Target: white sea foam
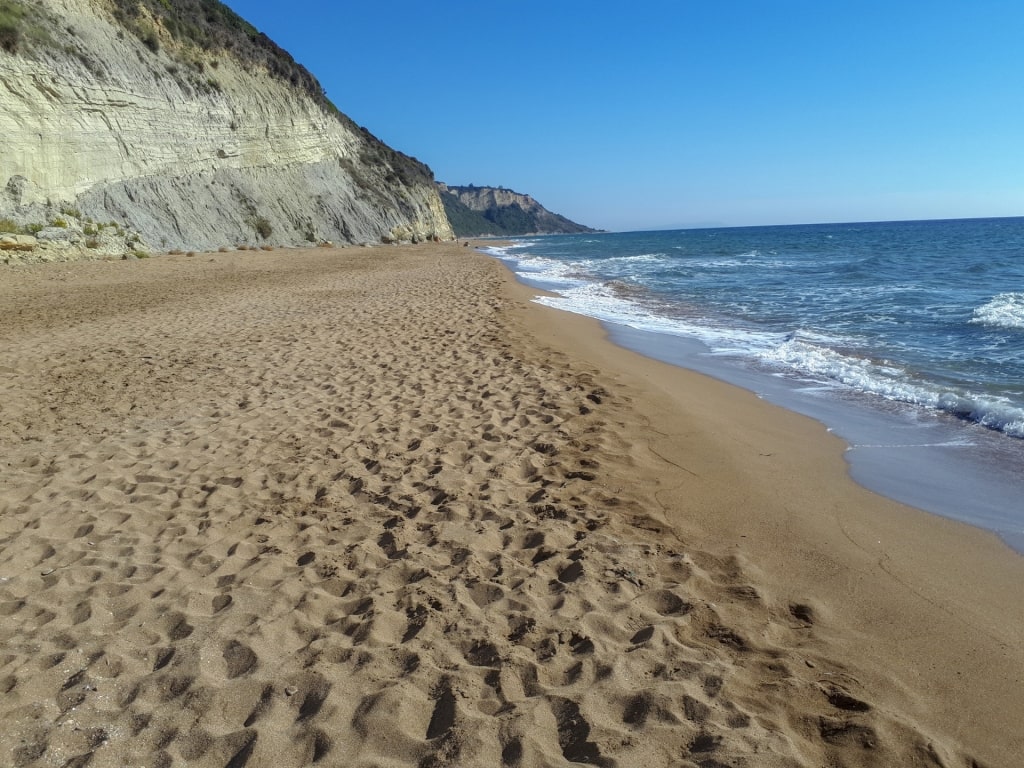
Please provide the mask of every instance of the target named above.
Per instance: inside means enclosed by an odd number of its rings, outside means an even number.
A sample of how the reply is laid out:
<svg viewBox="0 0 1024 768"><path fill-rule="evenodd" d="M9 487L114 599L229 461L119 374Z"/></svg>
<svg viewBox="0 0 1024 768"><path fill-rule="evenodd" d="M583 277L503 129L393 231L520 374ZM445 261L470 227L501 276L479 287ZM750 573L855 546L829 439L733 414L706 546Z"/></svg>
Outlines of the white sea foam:
<svg viewBox="0 0 1024 768"><path fill-rule="evenodd" d="M770 350L764 352L759 356L763 362L788 367L800 372L836 381L864 392L871 392L891 399L935 407L938 402L938 395L908 382L903 372L894 367L843 354L829 347L811 343L798 337L792 337Z"/></svg>
<svg viewBox="0 0 1024 768"><path fill-rule="evenodd" d="M1024 329L1024 293L1003 293L996 296L990 301L973 311L972 323L1007 329Z"/></svg>
<svg viewBox="0 0 1024 768"><path fill-rule="evenodd" d="M636 255L618 256L600 260L592 260L585 263L592 264L641 263L661 263L667 256L662 253L645 253Z"/></svg>
<svg viewBox="0 0 1024 768"><path fill-rule="evenodd" d="M687 259L687 265L696 269L715 270L725 270L748 269L755 267L760 270L785 270L800 266L797 262L791 260L778 258L775 252L764 253L757 250L731 256L716 256L694 257Z"/></svg>
<svg viewBox="0 0 1024 768"><path fill-rule="evenodd" d="M518 255L514 252L526 249L536 244L536 241L521 240L501 245L489 245L479 246L480 251L501 259L513 257Z"/></svg>
<svg viewBox="0 0 1024 768"><path fill-rule="evenodd" d="M733 327L718 326L699 317L692 321L661 314L649 307L617 295L612 285L579 280L575 286L562 290L559 296L537 297L537 303L646 331L695 338L707 345L711 354L752 358L770 366L784 369L790 375L815 377L822 384L841 386L889 400L942 411L1014 437L1024 437L1024 410L1002 399L940 390L926 382L919 381L898 366L838 352L833 346L845 346L850 340L832 335L803 330L781 337L777 334Z"/></svg>
<svg viewBox="0 0 1024 768"><path fill-rule="evenodd" d="M753 350L768 348L778 343L780 338L777 334L717 325L706 318L686 318L667 312L661 312L654 299L642 303L623 293L623 285L615 281L601 282L579 279L570 285L563 279L558 295L536 297L534 301L540 304L640 330L697 339L705 344L712 353L750 356ZM548 276L547 281L558 282L555 278ZM522 272L523 277L530 277L530 273Z"/></svg>
<svg viewBox="0 0 1024 768"><path fill-rule="evenodd" d="M640 330L696 339L706 345L711 355L745 358L819 386L845 388L891 400L947 412L957 417L1024 439L1024 410L1003 398L982 396L966 391L945 391L936 384L919 379L900 366L839 351L859 348L861 339L804 328L785 334L744 327L698 314L688 315L679 304L660 305L655 295L634 294L627 283L616 280L599 281L592 276L589 260L570 262L504 250L500 254L521 277L539 282L557 291L557 295L534 298L537 303ZM1024 328L1024 294L1003 294L989 304L1014 307L1019 327ZM618 262L658 259L657 253L615 258Z"/></svg>
<svg viewBox="0 0 1024 768"><path fill-rule="evenodd" d="M980 396L969 392L960 393L941 390L925 382L916 381L908 372L897 366L843 354L831 348L809 343L798 338L790 338L775 348L760 355L762 361L787 367L804 374L810 374L841 383L858 391L879 396L889 400L916 405L943 411L965 420L1017 437L1024 437L1024 410L1012 404L1004 398Z"/></svg>

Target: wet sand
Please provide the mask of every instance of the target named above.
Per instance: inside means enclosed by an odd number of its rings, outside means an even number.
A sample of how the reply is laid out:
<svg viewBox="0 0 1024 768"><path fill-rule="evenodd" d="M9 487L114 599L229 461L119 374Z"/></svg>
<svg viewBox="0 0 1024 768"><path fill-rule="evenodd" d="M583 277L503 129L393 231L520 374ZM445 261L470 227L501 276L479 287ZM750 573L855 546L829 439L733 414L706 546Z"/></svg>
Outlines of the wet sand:
<svg viewBox="0 0 1024 768"><path fill-rule="evenodd" d="M1024 710L1024 561L989 534L897 505L858 487L847 478L842 443L816 423L761 402L742 390L635 355L606 341L597 323L529 304L531 294L495 261L453 244L401 248L285 250L10 268L0 272L0 545L0 764L60 766L555 766L574 762L624 766L1015 766L1024 749L1019 723Z"/></svg>

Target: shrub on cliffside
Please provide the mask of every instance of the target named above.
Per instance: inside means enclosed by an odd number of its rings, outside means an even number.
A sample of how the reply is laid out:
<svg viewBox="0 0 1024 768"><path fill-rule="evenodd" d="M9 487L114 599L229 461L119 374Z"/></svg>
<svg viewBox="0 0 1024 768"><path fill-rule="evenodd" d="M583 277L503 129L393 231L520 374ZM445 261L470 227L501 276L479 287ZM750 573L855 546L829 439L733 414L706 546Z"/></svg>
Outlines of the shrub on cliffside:
<svg viewBox="0 0 1024 768"><path fill-rule="evenodd" d="M10 54L22 53L34 45L45 47L51 46L53 42L51 31L58 22L43 6L36 4L29 4L20 0L0 0L0 50Z"/></svg>
<svg viewBox="0 0 1024 768"><path fill-rule="evenodd" d="M263 239L269 238L272 233L272 226L268 220L264 217L260 216L254 220L254 227L258 235Z"/></svg>
<svg viewBox="0 0 1024 768"><path fill-rule="evenodd" d="M12 54L17 52L21 39L20 27L25 13L24 9L9 0L0 0L0 49Z"/></svg>

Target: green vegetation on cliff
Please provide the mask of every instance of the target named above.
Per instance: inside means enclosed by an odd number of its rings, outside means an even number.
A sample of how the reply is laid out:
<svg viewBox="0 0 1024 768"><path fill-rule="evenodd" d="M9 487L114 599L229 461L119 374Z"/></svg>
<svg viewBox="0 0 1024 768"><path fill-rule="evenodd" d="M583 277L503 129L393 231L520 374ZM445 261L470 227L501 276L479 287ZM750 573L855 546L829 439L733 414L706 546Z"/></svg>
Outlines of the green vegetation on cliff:
<svg viewBox="0 0 1024 768"><path fill-rule="evenodd" d="M517 233L507 232L493 221L485 217L482 213L471 209L460 201L457 197L449 193L442 192L440 195L446 214L454 232L457 237L471 237L487 235L521 234Z"/></svg>
<svg viewBox="0 0 1024 768"><path fill-rule="evenodd" d="M17 54L26 43L49 43L51 38L48 28L58 23L36 5L29 5L21 0L0 0L0 50L9 54Z"/></svg>
<svg viewBox="0 0 1024 768"><path fill-rule="evenodd" d="M21 36L21 27L25 11L19 4L12 3L8 0L1 0L0 5L0 49L12 53L17 51Z"/></svg>

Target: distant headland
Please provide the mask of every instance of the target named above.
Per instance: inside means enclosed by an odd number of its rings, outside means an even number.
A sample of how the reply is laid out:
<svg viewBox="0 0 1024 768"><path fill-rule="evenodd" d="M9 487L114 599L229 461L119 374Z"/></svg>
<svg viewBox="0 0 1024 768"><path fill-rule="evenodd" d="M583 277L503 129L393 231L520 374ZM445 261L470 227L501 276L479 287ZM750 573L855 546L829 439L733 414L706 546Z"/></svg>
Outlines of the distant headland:
<svg viewBox="0 0 1024 768"><path fill-rule="evenodd" d="M529 195L520 193L501 187L477 186L473 185L457 186L438 182L438 188L449 221L456 235L460 237L491 235L562 234L587 233L600 231L577 223L548 210Z"/></svg>

